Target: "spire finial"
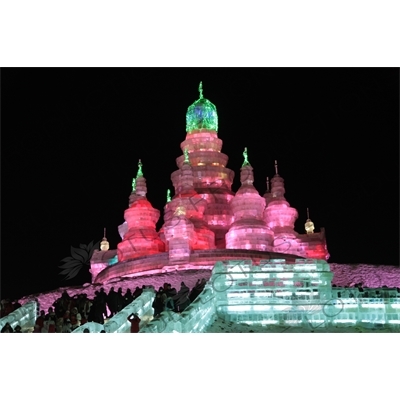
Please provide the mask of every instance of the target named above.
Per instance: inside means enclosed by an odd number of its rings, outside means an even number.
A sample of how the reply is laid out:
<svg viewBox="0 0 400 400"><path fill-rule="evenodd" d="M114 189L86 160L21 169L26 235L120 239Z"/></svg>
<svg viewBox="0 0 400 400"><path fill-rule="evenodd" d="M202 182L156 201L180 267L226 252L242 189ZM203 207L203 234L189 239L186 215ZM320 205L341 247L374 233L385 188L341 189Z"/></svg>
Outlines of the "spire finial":
<svg viewBox="0 0 400 400"><path fill-rule="evenodd" d="M248 156L247 147L245 147L244 150L243 154L244 160L243 165L242 163L242 167L249 165L250 165L249 161L248 160Z"/></svg>
<svg viewBox="0 0 400 400"><path fill-rule="evenodd" d="M267 192L270 192L270 186L269 177L267 177L266 180L267 188Z"/></svg>
<svg viewBox="0 0 400 400"><path fill-rule="evenodd" d="M278 164L276 159L275 161L275 172L277 176L278 174Z"/></svg>
<svg viewBox="0 0 400 400"><path fill-rule="evenodd" d="M143 163L142 165L141 159L139 159L138 166L138 170L136 178L141 177L143 176L142 167Z"/></svg>
<svg viewBox="0 0 400 400"><path fill-rule="evenodd" d="M107 241L106 234L106 228L104 228L104 235L102 240L100 244L100 249L101 251L105 251L109 250L109 242Z"/></svg>
<svg viewBox="0 0 400 400"><path fill-rule="evenodd" d="M133 178L132 181L132 192L135 192L136 190L136 178Z"/></svg>
<svg viewBox="0 0 400 400"><path fill-rule="evenodd" d="M199 87L200 99L204 98L203 97L203 91L202 82L200 82Z"/></svg>
<svg viewBox="0 0 400 400"><path fill-rule="evenodd" d="M307 219L305 225L305 229L307 234L313 234L314 232L315 227L313 222L310 220L309 215L309 210L307 207Z"/></svg>
<svg viewBox="0 0 400 400"><path fill-rule="evenodd" d="M171 193L170 189L168 189L167 192L167 203L171 201L171 197L170 193Z"/></svg>
<svg viewBox="0 0 400 400"><path fill-rule="evenodd" d="M184 152L184 163L190 163L189 159L189 155L188 150L186 147L183 152Z"/></svg>

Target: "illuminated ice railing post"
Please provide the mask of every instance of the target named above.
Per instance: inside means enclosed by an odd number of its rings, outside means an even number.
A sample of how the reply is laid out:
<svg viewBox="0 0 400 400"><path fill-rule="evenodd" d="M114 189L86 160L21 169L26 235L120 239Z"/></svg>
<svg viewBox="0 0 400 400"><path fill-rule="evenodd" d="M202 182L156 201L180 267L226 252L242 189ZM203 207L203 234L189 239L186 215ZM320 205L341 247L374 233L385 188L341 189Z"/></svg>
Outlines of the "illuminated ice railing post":
<svg viewBox="0 0 400 400"><path fill-rule="evenodd" d="M6 316L0 319L0 331L4 326L8 322L14 330L18 325L22 328L30 328L34 327L36 321L37 315L37 304L34 300L23 305Z"/></svg>

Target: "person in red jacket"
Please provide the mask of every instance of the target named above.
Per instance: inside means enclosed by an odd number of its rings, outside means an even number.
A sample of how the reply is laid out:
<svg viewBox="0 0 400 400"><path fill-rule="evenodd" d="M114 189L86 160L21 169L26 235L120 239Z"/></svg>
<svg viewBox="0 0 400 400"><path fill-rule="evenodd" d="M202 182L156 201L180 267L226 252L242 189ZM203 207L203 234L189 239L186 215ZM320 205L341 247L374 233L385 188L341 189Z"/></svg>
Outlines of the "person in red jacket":
<svg viewBox="0 0 400 400"><path fill-rule="evenodd" d="M139 324L141 320L137 314L135 313L131 313L133 314L129 315L128 320L131 324L131 333L138 333L140 328L139 329Z"/></svg>

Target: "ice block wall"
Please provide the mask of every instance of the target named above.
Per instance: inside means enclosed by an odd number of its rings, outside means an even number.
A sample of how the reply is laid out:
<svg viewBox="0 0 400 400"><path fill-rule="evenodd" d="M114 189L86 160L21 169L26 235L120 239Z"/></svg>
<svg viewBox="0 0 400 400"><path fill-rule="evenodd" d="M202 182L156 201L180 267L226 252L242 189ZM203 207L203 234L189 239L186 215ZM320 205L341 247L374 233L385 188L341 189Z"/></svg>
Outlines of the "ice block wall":
<svg viewBox="0 0 400 400"><path fill-rule="evenodd" d="M22 328L29 328L34 327L37 316L37 304L34 300L33 302L29 302L25 304L19 308L8 315L0 319L0 331L8 321L9 325L10 324L13 329L18 325Z"/></svg>

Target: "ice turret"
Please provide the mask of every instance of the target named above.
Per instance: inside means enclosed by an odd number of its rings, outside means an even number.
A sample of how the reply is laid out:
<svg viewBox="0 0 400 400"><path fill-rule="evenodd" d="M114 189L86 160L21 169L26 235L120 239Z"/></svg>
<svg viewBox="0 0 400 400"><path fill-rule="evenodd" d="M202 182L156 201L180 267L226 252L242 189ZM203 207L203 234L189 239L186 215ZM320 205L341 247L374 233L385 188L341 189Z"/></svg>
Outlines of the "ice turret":
<svg viewBox="0 0 400 400"><path fill-rule="evenodd" d="M245 148L243 165L241 169L241 186L230 204L234 215L234 221L226 235L226 247L232 249L248 249L264 251L268 251L272 249L273 234L263 219L263 214L265 207L265 199L259 195L258 191L254 188L253 183L254 179L252 167L248 161L247 152Z"/></svg>
<svg viewBox="0 0 400 400"><path fill-rule="evenodd" d="M165 223L160 232L161 236L166 242L167 248L171 249L170 245L168 242L167 227L170 226L170 220L175 218L181 214L178 210L184 210L185 218L192 223L194 232L190 246L190 250L205 249L211 249L215 248L215 234L208 228L207 224L204 220L204 213L207 207L207 202L194 188L194 176L186 148L184 154L185 159L180 169L178 191L170 202L167 202L164 209L164 219Z"/></svg>
<svg viewBox="0 0 400 400"><path fill-rule="evenodd" d="M274 231L275 235L280 234L284 234L293 238L297 237L294 231L294 224L298 216L297 210L291 207L284 196L285 193L284 180L278 173L278 168L277 161L275 161L275 175L271 180L271 197L268 205L265 210L264 215L265 220L268 226Z"/></svg>
<svg viewBox="0 0 400 400"><path fill-rule="evenodd" d="M147 188L145 179L143 175L141 161L139 160L137 177L136 178L136 190L132 197L132 202L124 214L127 229L122 241L118 245L118 261L124 261L144 255L148 255L163 252L165 248L164 244L159 237L155 228L157 222L160 216L160 212L152 207L150 203L146 198Z"/></svg>

